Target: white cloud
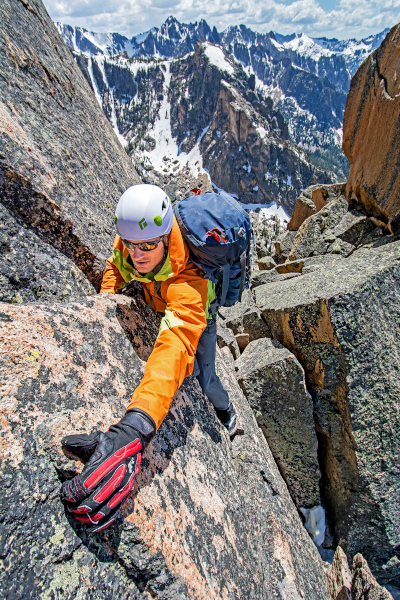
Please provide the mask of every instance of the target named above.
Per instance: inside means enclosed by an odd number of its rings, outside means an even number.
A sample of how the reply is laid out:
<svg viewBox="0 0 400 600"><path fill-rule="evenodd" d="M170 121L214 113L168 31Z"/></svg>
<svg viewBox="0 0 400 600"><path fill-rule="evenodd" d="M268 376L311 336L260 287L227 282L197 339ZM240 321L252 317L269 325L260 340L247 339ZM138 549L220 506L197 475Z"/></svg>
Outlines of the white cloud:
<svg viewBox="0 0 400 600"><path fill-rule="evenodd" d="M358 39L392 26L400 20L400 0L337 0L333 10L324 10L317 0L215 0L211 2L198 0L45 0L45 4L53 20L101 32L117 32L130 37L153 27L161 25L171 13L180 21L191 22L204 18L210 26L215 25L219 31L233 24L244 24L253 29L262 32L273 30L282 33L304 32L313 36L323 36L343 38L354 37Z"/></svg>

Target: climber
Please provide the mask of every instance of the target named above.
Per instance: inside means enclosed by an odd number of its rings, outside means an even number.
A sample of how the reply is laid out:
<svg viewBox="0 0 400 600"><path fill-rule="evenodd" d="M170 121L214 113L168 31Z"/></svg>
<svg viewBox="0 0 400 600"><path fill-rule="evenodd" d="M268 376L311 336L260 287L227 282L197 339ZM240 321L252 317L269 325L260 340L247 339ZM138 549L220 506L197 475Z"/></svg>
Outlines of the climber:
<svg viewBox="0 0 400 600"><path fill-rule="evenodd" d="M216 322L210 311L210 305L215 299L215 287L189 259L189 251L173 213L170 199L158 186L142 184L130 187L119 200L115 217L117 232L112 253L103 276L101 293L119 293L133 279L143 284L148 306L164 314L154 348L147 362L143 378L133 395L124 417L106 433L84 434L67 436L62 441L64 453L87 463L81 474L63 484L63 495L69 509L78 521L91 525L89 532L96 532L107 527L116 519L118 511L128 497L139 469L141 455L167 414L175 394L185 378L192 373L196 376L203 391L214 405L218 418L231 436L236 432L236 416L228 395L215 372L216 338Z"/></svg>

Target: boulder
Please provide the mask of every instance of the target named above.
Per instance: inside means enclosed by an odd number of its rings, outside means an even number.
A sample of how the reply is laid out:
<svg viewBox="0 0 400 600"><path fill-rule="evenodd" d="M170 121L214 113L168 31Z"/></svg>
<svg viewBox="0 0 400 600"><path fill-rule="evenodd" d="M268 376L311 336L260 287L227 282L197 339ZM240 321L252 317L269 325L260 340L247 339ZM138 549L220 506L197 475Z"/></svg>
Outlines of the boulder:
<svg viewBox="0 0 400 600"><path fill-rule="evenodd" d="M296 202L290 221L288 222L287 229L291 231L297 231L305 220L317 212L316 207L312 199L312 190L319 186L310 186L300 194L296 201Z"/></svg>
<svg viewBox="0 0 400 600"><path fill-rule="evenodd" d="M392 600L392 595L385 589L381 587L373 576L367 562L360 553L354 557L352 570L353 572L353 576L351 588L352 600Z"/></svg>
<svg viewBox="0 0 400 600"><path fill-rule="evenodd" d="M279 236L274 243L275 247L276 254L280 257L285 259L289 256L293 243L294 239L296 235L296 231L290 231L288 230Z"/></svg>
<svg viewBox="0 0 400 600"><path fill-rule="evenodd" d="M267 339L260 339L251 342L236 362L237 379L260 425L281 473L297 506L309 508L320 503L319 486L320 474L317 455L317 441L313 421L313 404L311 396L306 389L303 369L295 356L278 342Z"/></svg>
<svg viewBox="0 0 400 600"><path fill-rule="evenodd" d="M288 261L276 267L276 271L280 274L299 273L301 273L305 263L304 262L303 260L295 260L291 261Z"/></svg>
<svg viewBox="0 0 400 600"><path fill-rule="evenodd" d="M122 192L130 185L141 182L132 163L120 143L71 53L60 36L40 0L20 1L5 0L0 7L0 150L0 186L1 202L13 216L23 218L25 225L46 243L50 244L72 260L98 289L114 236L114 208Z"/></svg>
<svg viewBox="0 0 400 600"><path fill-rule="evenodd" d="M338 238L333 241L333 242L329 244L326 250L326 254L332 254L348 256L355 250L355 246Z"/></svg>
<svg viewBox="0 0 400 600"><path fill-rule="evenodd" d="M287 226L287 230L296 231L300 228L304 221L321 210L325 205L344 193L345 184L341 183L340 184L322 185L312 185L305 189L297 199L293 213Z"/></svg>
<svg viewBox="0 0 400 600"><path fill-rule="evenodd" d="M82 272L72 261L59 251L45 243L32 231L22 225L0 203L0 301L12 303L34 302L39 299L43 301L70 301L79 297L96 293L94 288Z"/></svg>
<svg viewBox="0 0 400 600"><path fill-rule="evenodd" d="M358 247L375 228L375 226L371 219L357 212L348 211L337 226L335 227L334 232L335 237L356 247Z"/></svg>
<svg viewBox="0 0 400 600"><path fill-rule="evenodd" d="M352 79L349 93L347 97L343 125L343 149L350 163L350 170L346 190L346 194L349 199L355 197L364 204L367 210L386 222L400 213L400 175L398 167L399 157L398 131L400 119L400 81L398 75L398 66L400 58L400 24L391 29L382 43L362 64Z"/></svg>
<svg viewBox="0 0 400 600"><path fill-rule="evenodd" d="M2 439L0 554L3 566L0 572L0 596L8 598L71 598L196 600L237 597L261 600L296 598L329 600L322 562L300 520L272 456L232 372L218 355L218 370L234 404L243 433L231 440L193 377L186 379L159 431L143 455L142 466L132 494L124 508L124 520L118 519L111 528L91 537L86 534L85 526L68 517L60 500L60 482L73 476L80 465L65 458L61 451L60 440L64 434L106 429L121 417L140 378L158 331L157 315L143 319L145 304L141 298L104 294L69 303L1 305L1 359L4 378L1 401Z"/></svg>
<svg viewBox="0 0 400 600"><path fill-rule="evenodd" d="M272 269L275 268L276 264L272 257L270 256L266 256L256 261L259 268L259 270L264 271L262 270L267 270L267 271Z"/></svg>
<svg viewBox="0 0 400 600"><path fill-rule="evenodd" d="M219 310L220 317L224 326L229 328L233 331L234 335L246 333L249 334L249 341L267 336L267 328L262 320L260 311L254 303L253 294L251 290L245 290L242 297L242 301L237 303L232 307L221 307Z"/></svg>
<svg viewBox="0 0 400 600"><path fill-rule="evenodd" d="M339 260L344 257L338 255L326 254L326 255L307 258L308 259L304 259L304 265L302 270L302 274L305 274L313 272L321 268L327 268L335 262Z"/></svg>
<svg viewBox="0 0 400 600"><path fill-rule="evenodd" d="M293 273L279 274L277 270L276 269L269 271L253 272L251 278L252 289L264 284L276 281L280 281L300 275L302 273Z"/></svg>
<svg viewBox="0 0 400 600"><path fill-rule="evenodd" d="M398 349L400 342L400 242L396 241L380 247L356 250L349 258L342 258L323 269L281 282L259 286L254 290L256 304L261 310L270 336L279 341L295 355L305 370L307 387L313 398L319 457L322 474L322 493L336 542L340 542L350 558L360 551L367 560L374 575L382 585L386 583L399 587L400 573L397 549L400 543L400 512L398 504L399 474L396 466L400 458L398 401L400 397L400 389Z"/></svg>
<svg viewBox="0 0 400 600"><path fill-rule="evenodd" d="M217 317L217 342L220 349L227 347L231 353L234 359L236 359L240 356L240 352L238 344L232 330L225 326L220 317Z"/></svg>
<svg viewBox="0 0 400 600"><path fill-rule="evenodd" d="M348 202L344 196L339 196L328 203L322 210L306 219L299 229L294 240L293 245L287 260L291 261L315 255L325 254L336 235L332 238L334 228L339 224L346 213L348 209Z"/></svg>
<svg viewBox="0 0 400 600"><path fill-rule="evenodd" d="M351 600L351 591L352 575L348 563L346 555L341 547L338 545L332 563L326 573L329 593L332 600Z"/></svg>

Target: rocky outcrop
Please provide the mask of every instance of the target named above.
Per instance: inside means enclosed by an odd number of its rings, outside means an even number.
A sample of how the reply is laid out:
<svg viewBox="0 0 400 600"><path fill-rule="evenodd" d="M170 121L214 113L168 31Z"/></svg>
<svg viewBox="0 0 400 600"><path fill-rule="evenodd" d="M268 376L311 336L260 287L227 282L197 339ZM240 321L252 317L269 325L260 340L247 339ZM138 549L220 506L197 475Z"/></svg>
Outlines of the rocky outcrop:
<svg viewBox="0 0 400 600"><path fill-rule="evenodd" d="M20 224L0 202L0 302L17 303L33 302L37 300L44 301L68 301L84 296L96 293L94 288L79 268L67 257L55 248L51 248L38 236L34 232Z"/></svg>
<svg viewBox="0 0 400 600"><path fill-rule="evenodd" d="M72 477L79 465L63 457L59 440L67 433L107 428L121 417L142 372L158 330L157 319L143 319L145 301L139 297L100 295L65 304L1 305L2 371L8 374L2 385L2 475L0 553L4 567L1 571L0 588L7 598L161 598L172 600L236 597L328 599L322 561L304 529L267 446L231 371L218 357L218 371L235 405L243 435L236 436L232 443L194 378L188 378L175 398L170 412L145 454L134 492L124 508L125 519L95 537L88 537L83 526L66 516L59 494L61 480Z"/></svg>
<svg viewBox="0 0 400 600"><path fill-rule="evenodd" d="M297 199L291 218L287 226L288 231L297 231L306 219L318 212L329 202L344 193L345 188L345 184L334 184L323 186L319 185L311 186L304 190Z"/></svg>
<svg viewBox="0 0 400 600"><path fill-rule="evenodd" d="M22 223L43 241L63 253L98 287L105 260L109 254L114 234L113 225L114 207L121 193L131 184L141 182L132 164L124 151L70 52L62 40L40 0L20 1L5 0L0 8L0 201L16 220ZM36 267L33 255L25 258L31 269Z"/></svg>
<svg viewBox="0 0 400 600"><path fill-rule="evenodd" d="M268 339L259 339L250 343L235 364L238 382L245 394L263 432L293 499L298 507L310 508L320 503L319 485L320 474L317 456L317 441L313 421L313 404L311 396L306 389L303 369L293 354L276 341Z"/></svg>
<svg viewBox="0 0 400 600"><path fill-rule="evenodd" d="M288 257L293 244L296 233L295 231L286 231L277 238L274 243L275 251L279 258L284 260Z"/></svg>
<svg viewBox="0 0 400 600"><path fill-rule="evenodd" d="M351 572L345 554L339 545L336 551L333 561L326 574L327 578L329 594L332 600L393 600L392 595L384 588L379 585L370 570L367 562L361 554L357 554L354 558Z"/></svg>
<svg viewBox="0 0 400 600"><path fill-rule="evenodd" d="M337 184L329 186L312 186L304 191L298 199L284 239L284 253L278 243L279 256L286 260L285 264L279 267L280 272L288 271L290 265L295 265L294 261L298 261L310 257L327 255L331 254L348 256L357 248L373 240L374 234L378 237L383 231L390 232L384 223L372 217L368 217L362 204L352 200L349 204L344 194L344 184ZM294 227L298 227L297 232L293 231Z"/></svg>
<svg viewBox="0 0 400 600"><path fill-rule="evenodd" d="M355 197L364 204L368 211L386 222L400 213L400 189L398 133L400 114L400 85L397 71L400 58L400 25L392 28L381 45L361 66L353 78L347 99L343 125L343 148L350 163L350 171L346 191L348 198Z"/></svg>
<svg viewBox="0 0 400 600"><path fill-rule="evenodd" d="M329 593L332 600L351 600L351 591L352 575L348 563L346 555L340 546L338 546L331 564L326 573Z"/></svg>
<svg viewBox="0 0 400 600"><path fill-rule="evenodd" d="M398 585L399 575L397 552L399 541L399 513L397 501L398 475L395 466L400 454L397 432L399 425L397 406L400 395L398 372L399 321L400 241L382 246L361 248L346 259L342 258L323 268L288 280L261 285L255 289L255 301L269 329L269 336L279 341L295 355L305 370L307 387L313 398L319 460L322 472L322 491L335 538L351 557L361 551L379 582Z"/></svg>
<svg viewBox="0 0 400 600"><path fill-rule="evenodd" d="M299 229L294 239L292 247L287 260L292 261L315 255L322 255L329 251L331 245L335 243L336 237L333 231L347 214L348 210L348 202L344 196L339 196L328 204L320 211L306 219ZM351 246L348 251L353 250Z"/></svg>
<svg viewBox="0 0 400 600"><path fill-rule="evenodd" d="M352 569L353 577L351 587L351 594L352 600L369 600L370 598L375 600L392 600L392 595L385 589L381 587L373 576L367 562L360 553L354 557Z"/></svg>

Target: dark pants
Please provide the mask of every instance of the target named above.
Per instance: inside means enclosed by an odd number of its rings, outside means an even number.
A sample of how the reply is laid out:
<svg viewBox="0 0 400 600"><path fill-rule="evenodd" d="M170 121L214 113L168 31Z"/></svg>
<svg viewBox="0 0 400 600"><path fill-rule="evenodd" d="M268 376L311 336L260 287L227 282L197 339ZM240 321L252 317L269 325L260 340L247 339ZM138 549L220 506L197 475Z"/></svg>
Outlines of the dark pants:
<svg viewBox="0 0 400 600"><path fill-rule="evenodd" d="M230 402L228 394L223 387L215 371L216 343L217 343L216 326L215 320L211 319L207 321L207 326L200 339L197 350L194 369L193 373L197 378L204 393L212 403L216 409L224 410L228 408Z"/></svg>

